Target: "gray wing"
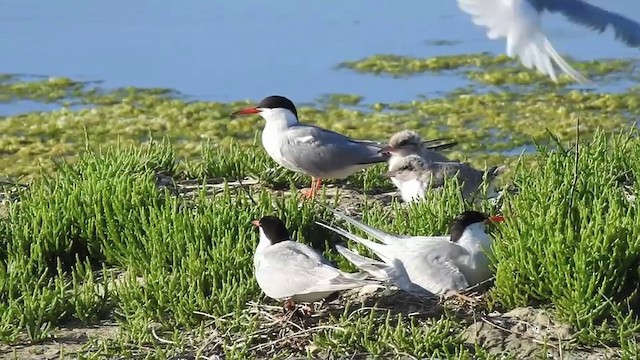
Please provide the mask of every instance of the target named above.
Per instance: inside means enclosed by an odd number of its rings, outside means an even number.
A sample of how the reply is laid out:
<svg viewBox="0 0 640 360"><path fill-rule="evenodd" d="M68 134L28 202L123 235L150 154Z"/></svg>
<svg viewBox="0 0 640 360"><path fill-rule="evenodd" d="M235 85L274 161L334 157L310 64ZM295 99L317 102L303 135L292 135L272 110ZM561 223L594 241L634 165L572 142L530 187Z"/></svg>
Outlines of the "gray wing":
<svg viewBox="0 0 640 360"><path fill-rule="evenodd" d="M432 241L418 241L410 247L401 260L407 273L409 274L411 282L420 286L426 290L435 294L444 295L450 291L456 291L464 289L468 287L467 280L456 264L461 257L468 256L468 252L460 246L447 240L436 240Z"/></svg>
<svg viewBox="0 0 640 360"><path fill-rule="evenodd" d="M321 255L311 248L303 244L292 241L285 241L272 246L265 250L262 260L256 269L256 277L266 295L278 299L284 299L292 296L317 292L345 290L369 284L368 282L343 276L342 272L328 263Z"/></svg>
<svg viewBox="0 0 640 360"><path fill-rule="evenodd" d="M284 134L281 149L284 158L291 166L316 177L321 177L349 169L355 166L386 162L386 157L379 153L380 147L378 143L367 141L355 141L343 135L329 130L307 125L290 127Z"/></svg>
<svg viewBox="0 0 640 360"><path fill-rule="evenodd" d="M560 12L571 21L600 32L605 31L608 26L612 27L615 33L615 38L625 43L629 46L635 47L640 46L640 23L623 16L603 9L581 0L528 0L538 11L545 10L551 12Z"/></svg>
<svg viewBox="0 0 640 360"><path fill-rule="evenodd" d="M430 187L435 188L442 187L445 183L445 179L450 179L457 177L460 184L464 184L463 189L464 193L472 192L479 188L482 183L484 173L481 171L474 168L470 165L466 163L450 162L435 162L433 163L427 163L425 171L421 176L422 176L423 181L430 181Z"/></svg>
<svg viewBox="0 0 640 360"><path fill-rule="evenodd" d="M445 155L438 151L427 148L423 148L420 154L420 155L425 161L430 162L448 162L450 161Z"/></svg>

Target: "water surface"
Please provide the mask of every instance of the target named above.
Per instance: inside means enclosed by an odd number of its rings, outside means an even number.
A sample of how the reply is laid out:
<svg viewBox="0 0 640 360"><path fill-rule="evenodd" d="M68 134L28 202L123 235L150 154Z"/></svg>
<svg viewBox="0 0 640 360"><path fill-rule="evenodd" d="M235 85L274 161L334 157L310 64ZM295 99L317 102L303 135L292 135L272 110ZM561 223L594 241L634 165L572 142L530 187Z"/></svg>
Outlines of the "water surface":
<svg viewBox="0 0 640 360"><path fill-rule="evenodd" d="M367 102L409 100L419 95L434 96L464 85L466 81L456 76L426 75L403 79L370 76L334 69L336 63L382 53L421 56L430 56L488 51L495 54L504 52L505 42L487 40L484 30L472 24L469 17L457 8L456 1L409 0L392 2L379 0L325 1L306 0L263 2L253 0L164 2L147 0L77 1L5 1L0 2L0 33L4 35L0 45L0 73L42 74L84 80L103 80L106 87L132 86L173 88L195 99L225 101L241 99L259 99L274 92L288 96L298 102L311 101L326 93L354 93L364 95ZM639 52L613 40L611 30L601 35L569 22L560 15L546 15L543 20L548 35L560 53L569 54L579 60L638 57ZM640 0L592 0L591 3L640 18ZM20 110L30 108L21 102Z"/></svg>

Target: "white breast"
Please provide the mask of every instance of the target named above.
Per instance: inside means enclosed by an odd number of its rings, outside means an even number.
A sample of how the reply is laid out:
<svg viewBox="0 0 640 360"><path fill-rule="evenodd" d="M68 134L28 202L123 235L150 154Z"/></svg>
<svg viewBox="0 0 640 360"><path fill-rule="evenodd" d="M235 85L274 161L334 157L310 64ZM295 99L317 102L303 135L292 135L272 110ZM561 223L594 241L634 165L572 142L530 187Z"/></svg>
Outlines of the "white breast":
<svg viewBox="0 0 640 360"><path fill-rule="evenodd" d="M391 178L392 181L400 191L403 201L408 203L414 201L418 201L424 199L424 195L426 187L424 182L417 179L402 181L394 177L395 178Z"/></svg>
<svg viewBox="0 0 640 360"><path fill-rule="evenodd" d="M301 170L289 162L284 155L281 150L282 146L282 132L269 126L268 123L262 134L262 143L265 150L273 160L281 166L287 169L297 172L302 172Z"/></svg>

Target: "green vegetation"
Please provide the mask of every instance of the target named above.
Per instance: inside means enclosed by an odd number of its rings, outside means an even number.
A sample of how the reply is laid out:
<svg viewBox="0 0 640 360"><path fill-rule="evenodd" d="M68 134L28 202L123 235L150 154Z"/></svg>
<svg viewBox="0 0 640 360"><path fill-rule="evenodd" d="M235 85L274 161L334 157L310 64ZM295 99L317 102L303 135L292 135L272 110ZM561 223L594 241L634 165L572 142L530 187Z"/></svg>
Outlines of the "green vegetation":
<svg viewBox="0 0 640 360"><path fill-rule="evenodd" d="M375 311L356 302L320 317L300 349L261 335L266 325L261 312L247 313L247 302L273 303L263 297L252 276L252 253L257 240L248 222L270 212L282 217L299 240L324 249L326 256L345 268L345 263L327 246L335 237L314 225L314 221L331 219L329 212L311 202L301 202L296 194L276 196L265 187L250 189L255 205L242 188L225 187L211 196L202 191L190 200L175 195L171 187L158 187L157 174L174 175L176 166L173 148L166 141L137 148L122 147L84 153L74 164L60 163L52 174L41 174L9 209L1 224L0 274L1 298L0 335L5 343L46 341L59 325L75 320L90 324L102 319L116 319L123 332L118 339L95 341L86 350L93 356L142 354L163 357L197 350L211 334L218 334L215 350L234 358L299 352L313 354L329 350L344 357L360 351L382 356L405 353L418 357L451 356L469 358L475 351L464 346L459 336L466 321L432 303L427 308L431 316L409 317L400 310L379 305ZM640 141L626 134L610 137L598 132L594 141L580 147L577 179L572 150L539 153L539 167L516 166L512 179L521 192L506 198L503 211L508 220L496 234L497 281L490 295L496 306L509 307L541 303L553 307L559 316L581 330L573 342L589 343L606 340L611 346L619 343L628 354L638 350L635 335L640 325L636 320L638 272L638 204L627 200L624 192L637 193L638 185L633 181L640 168ZM454 186L449 186L445 192L433 193L426 202L409 207L369 200L356 205L368 224L396 233L437 234L446 232L448 218L473 205L463 203ZM209 169L206 176L222 178L230 174L224 166L215 169L215 157L206 158L194 168ZM487 202L479 208L495 212ZM328 205L339 199L328 198Z"/></svg>
<svg viewBox="0 0 640 360"><path fill-rule="evenodd" d="M532 149L534 142L544 145L550 144L547 129L564 141L571 141L576 116L581 118L584 137L590 137L597 127L608 132L631 126L640 113L639 88L617 93L576 91L564 88L566 82L554 85L533 72L524 72L518 67L495 67L507 60L502 57L491 58L487 55L432 58L436 63L447 61L455 68L468 64L476 64L469 76L489 77L496 83L510 85L510 91L499 90L475 92L471 89L459 89L444 97L414 100L396 103L365 103L358 95L336 94L320 98L317 106L300 106L299 112L302 121L333 129L357 138L384 140L396 131L406 128L415 129L425 138L453 137L461 144L451 153L454 158L471 161L475 166L495 165L518 156L523 149ZM171 139L179 159L196 160L201 153L203 140L210 139L210 145L223 147L234 141L240 146L255 144L254 139L263 122L258 116L230 119L228 115L249 102L189 102L164 89L140 89L128 88L109 91L100 89L91 84L62 79L24 82L17 77L0 77L0 98L60 102L62 107L54 111L24 113L0 118L0 147L3 155L0 159L0 175L22 176L37 173L41 166L51 169L51 163L38 160L49 158L71 158L84 149L86 136L90 138L92 144L114 145L118 142L124 145L135 145L152 137L159 138L166 136ZM631 77L631 63L622 61L575 64L588 75L599 74L598 82L612 81L625 74ZM527 86L526 92L519 85L531 82L542 85L538 87ZM60 100L62 94L71 94L68 99Z"/></svg>
<svg viewBox="0 0 640 360"><path fill-rule="evenodd" d="M640 328L637 318L640 307L640 207L634 197L640 192L640 185L636 180L640 172L640 141L626 134L608 137L601 133L591 143L578 149L542 150L541 155L546 160L537 167L530 168L523 164L515 171L513 180L520 190L519 194L506 199L504 215L511 220L501 229L501 234L494 247L497 265L496 284L493 293L495 300L508 307L523 306L535 302L552 303L559 316L579 329L581 339L592 342L603 341L600 325L606 320L614 322L618 332L603 337L608 341L631 340L628 351L637 351L636 336Z"/></svg>
<svg viewBox="0 0 640 360"><path fill-rule="evenodd" d="M573 83L569 76L562 75L558 84L554 83L548 76L539 74L534 71L524 71L518 61L505 55L493 56L487 53L480 53L421 58L386 54L380 55L374 55L360 60L343 62L336 68L353 70L360 73L380 75L387 75L395 77L406 77L427 72L438 72L454 70L461 70L471 79L483 84L496 85L507 85L511 84L562 87ZM604 76L629 77L634 71L634 62L627 60L597 60L584 62L569 61L570 65L588 77L597 77L599 81Z"/></svg>
<svg viewBox="0 0 640 360"><path fill-rule="evenodd" d="M383 164L338 182L338 194L319 198L323 204L354 209L370 225L394 233L431 235L446 233L449 218L467 208L503 213L508 221L491 229L494 240L496 279L480 305L468 309L432 301L402 298L401 294L380 295L364 300L350 293L320 309L312 319L279 320L279 305L263 296L253 278L252 254L258 239L249 221L269 213L282 217L295 238L323 250L324 255L346 271L354 269L331 248L340 238L313 223L333 220L327 209L312 202L302 202L296 190L310 179L277 167L261 148L258 129L263 121L257 117L229 119L228 114L248 103L187 102L165 89L118 89L109 91L67 79L26 81L12 75L0 76L0 102L27 100L62 104L60 110L19 114L0 118L0 166L7 176L28 176L28 187L6 188L0 211L0 342L0 356L11 356L16 344L48 344L67 327L115 322L120 330L111 336L93 336L79 352L80 357L168 358L175 355L224 355L228 358L285 358L290 355L348 357L364 353L379 357L407 355L422 358L495 358L503 355L467 343L466 329L492 311L504 312L527 304L548 310L558 319L572 326L573 335L560 346L567 351L585 345L612 347L620 357L635 358L639 351L640 214L633 198L640 190L640 144L634 122L640 111L637 88L618 93L596 93L573 90L512 69L508 58L475 55L437 58L425 61L392 57L381 59L395 65L379 65L374 72L464 70L469 77L487 77L492 85L527 86L527 92L457 90L445 97L390 104L365 104L359 95L332 94L298 110L302 120L358 137L382 140L401 128L415 129L426 138L453 137L461 144L451 154L481 167L507 162L512 168L502 183L519 187L519 193L506 196L500 210L487 202L475 205L464 203L452 183L442 192L431 193L426 202L409 206L379 199L394 187L381 176ZM630 71L627 62L594 62L575 66L589 77ZM538 355L546 356L547 347L558 347L556 339L545 339ZM233 184L248 176L258 183L246 188ZM574 141L578 118L581 142L577 152ZM186 183L202 185L185 195ZM528 87L542 80L541 87Z"/></svg>
<svg viewBox="0 0 640 360"><path fill-rule="evenodd" d="M226 188L215 196L205 196L203 191L193 201L173 196L170 190L156 187L156 174L173 174L176 164L171 146L164 142L152 144L141 149L119 148L84 153L75 164L59 164L53 174L43 174L20 194L20 201L10 206L8 217L2 221L3 239L0 290L2 296L0 324L2 342L12 343L23 341L39 342L48 339L55 326L74 320L89 323L112 317L121 323L126 341L115 343L118 354L131 354L132 346L155 346L165 356L181 348L167 350L151 336L149 325L154 324L154 333L186 347L188 338L180 334L197 330L203 318L195 312L205 313L216 319L209 330L231 334L222 340L221 351L245 357L261 338L247 339L240 347L231 336L249 331L261 321L257 315L247 319L243 310L249 300L263 301L252 274L252 253L256 242L249 221L269 213L275 213L284 218L298 240L317 245L324 244L328 233L313 225L314 221L329 218L327 213L310 202L300 203L298 196L276 197L264 189L252 194L258 203L254 205L242 190ZM323 324L335 326L314 336L318 344L342 354L349 354L354 350L385 354L395 351L409 352L426 356L435 352L463 352L459 341L448 336L458 325L444 318L442 322L405 320L381 310L382 315L346 313L323 320ZM453 201L419 214L423 222L412 222L411 229L445 230L447 214L443 210L461 205ZM370 333L380 317L395 325L386 332L379 332L380 344L362 336L363 328ZM371 207L371 214L383 218L387 210L378 204ZM429 342L413 347L418 338ZM204 341L208 333L200 331L200 341ZM405 334L412 334L419 337L408 341ZM418 215L415 208L404 210Z"/></svg>

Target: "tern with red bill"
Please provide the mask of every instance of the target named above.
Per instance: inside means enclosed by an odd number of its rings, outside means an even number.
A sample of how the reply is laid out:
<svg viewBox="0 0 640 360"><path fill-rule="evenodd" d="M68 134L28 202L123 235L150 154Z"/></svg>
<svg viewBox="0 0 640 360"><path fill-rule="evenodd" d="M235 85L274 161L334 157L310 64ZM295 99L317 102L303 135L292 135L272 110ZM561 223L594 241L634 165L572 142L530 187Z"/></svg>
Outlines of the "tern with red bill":
<svg viewBox="0 0 640 360"><path fill-rule="evenodd" d="M609 27L613 29L616 39L632 47L640 47L640 23L623 16L590 4L583 0L458 0L458 4L461 9L472 16L472 21L477 25L487 27L487 36L491 39L506 38L507 45L506 50L507 55L513 58L518 57L523 65L527 68L536 68L540 73L548 75L552 80L557 81L556 68L578 82L589 82L586 78L573 68L559 55L545 35L542 30L541 18L544 11L562 14L571 21L602 33Z"/></svg>
<svg viewBox="0 0 640 360"><path fill-rule="evenodd" d="M311 190L305 194L307 198L312 198L320 188L322 179L340 179L348 177L356 172L387 160L387 156L379 151L386 145L371 141L354 140L342 134L315 126L299 123L297 110L293 102L282 96L269 96L260 101L255 107L251 107L235 112L231 116L259 114L266 122L262 135L262 144L266 151L274 161L284 168L312 177Z"/></svg>
<svg viewBox="0 0 640 360"><path fill-rule="evenodd" d="M364 280L368 275L364 273L346 273L336 268L318 252L307 245L291 240L288 232L284 224L277 216L265 216L251 223L259 229L259 241L254 256L254 267L255 275L258 285L267 296L274 299L285 301L285 307L289 308L296 302L313 302L321 300L338 291L358 288L370 285L381 285L378 280Z"/></svg>
<svg viewBox="0 0 640 360"><path fill-rule="evenodd" d="M394 235L375 229L340 212L333 210L335 216L355 226L377 241L372 241L353 234L344 229L321 223L318 224L366 247L378 256L381 261L368 258L346 248L338 246L336 248L341 254L360 269L370 274L375 278L390 278L398 288L413 293L419 292L444 296L458 292L488 279L492 276L487 255L491 250L491 239L485 231L485 225L490 222L500 222L504 220L501 216L491 216L475 211L466 211L455 217L450 225L450 235L440 236L402 236Z"/></svg>

